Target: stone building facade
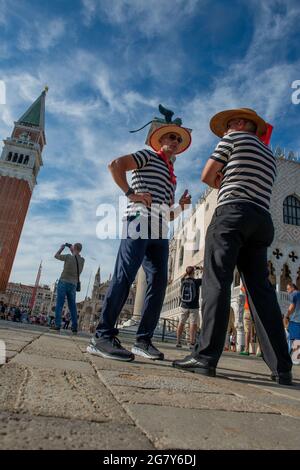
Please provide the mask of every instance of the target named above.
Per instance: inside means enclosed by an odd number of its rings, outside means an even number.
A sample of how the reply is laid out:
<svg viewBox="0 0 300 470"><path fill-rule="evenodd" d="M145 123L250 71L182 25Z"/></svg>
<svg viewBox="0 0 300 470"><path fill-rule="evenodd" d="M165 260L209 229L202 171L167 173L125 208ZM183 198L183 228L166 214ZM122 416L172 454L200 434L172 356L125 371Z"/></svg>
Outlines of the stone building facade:
<svg viewBox="0 0 300 470"><path fill-rule="evenodd" d="M34 289L34 286L30 285L26 285L21 283L8 283L5 293L0 294L0 301L2 300L6 305L11 306L15 306L26 309L30 309L30 305ZM38 286L33 307L32 312L34 314L47 314L51 311L53 295L53 291L48 285L42 285Z"/></svg>
<svg viewBox="0 0 300 470"><path fill-rule="evenodd" d="M277 161L278 175L274 187L271 202L271 212L275 229L275 235L272 245L268 250L268 257L270 280L276 289L278 299L282 312L285 313L289 304L289 300L286 291L286 285L288 281L292 281L300 288L300 160L291 160L281 156ZM161 317L178 321L180 309L180 281L188 265L202 267L204 258L205 234L216 206L217 196L217 190L208 189L199 200L189 217L184 220L170 241L169 272L169 281ZM240 289L240 274L235 270L232 288L232 305L235 315L235 322L237 329L237 345L239 351L244 343L243 324L242 320L244 297Z"/></svg>
<svg viewBox="0 0 300 470"><path fill-rule="evenodd" d="M110 279L104 282L101 282L100 267L95 276L92 294L91 298L88 298L81 302L77 303L78 320L79 330L93 333L99 320L105 296L111 281ZM126 301L117 323L120 325L132 317L135 299L136 287L134 283L130 289L129 295Z"/></svg>

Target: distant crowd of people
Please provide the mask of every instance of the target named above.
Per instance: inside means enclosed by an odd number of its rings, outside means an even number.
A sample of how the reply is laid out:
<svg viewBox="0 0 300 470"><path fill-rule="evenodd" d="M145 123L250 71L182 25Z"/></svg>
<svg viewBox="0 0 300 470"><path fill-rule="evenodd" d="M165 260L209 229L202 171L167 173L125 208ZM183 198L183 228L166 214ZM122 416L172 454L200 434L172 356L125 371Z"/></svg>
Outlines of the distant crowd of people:
<svg viewBox="0 0 300 470"><path fill-rule="evenodd" d="M49 327L53 325L55 320L55 314L51 312L52 313L32 313L31 309L17 306L13 305L8 305L1 301L0 302L0 319L3 320L16 322L28 324L34 324ZM68 311L63 317L63 328L68 329L70 322L70 315Z"/></svg>

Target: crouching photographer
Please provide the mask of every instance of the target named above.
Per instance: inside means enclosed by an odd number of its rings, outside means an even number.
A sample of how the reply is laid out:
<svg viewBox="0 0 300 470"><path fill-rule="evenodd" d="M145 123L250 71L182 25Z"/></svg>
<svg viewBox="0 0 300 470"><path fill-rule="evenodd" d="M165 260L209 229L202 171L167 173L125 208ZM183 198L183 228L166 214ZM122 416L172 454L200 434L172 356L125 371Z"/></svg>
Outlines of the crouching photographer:
<svg viewBox="0 0 300 470"><path fill-rule="evenodd" d="M65 300L67 298L68 305L71 317L73 334L77 334L78 326L77 319L76 296L76 291L80 291L80 283L79 278L84 266L84 259L80 254L83 246L79 243L72 244L64 243L53 257L64 262L64 267L57 286L57 297L55 313L55 324L50 329L59 332L61 327L61 320L62 312ZM71 254L62 255L61 253L67 246L70 250Z"/></svg>

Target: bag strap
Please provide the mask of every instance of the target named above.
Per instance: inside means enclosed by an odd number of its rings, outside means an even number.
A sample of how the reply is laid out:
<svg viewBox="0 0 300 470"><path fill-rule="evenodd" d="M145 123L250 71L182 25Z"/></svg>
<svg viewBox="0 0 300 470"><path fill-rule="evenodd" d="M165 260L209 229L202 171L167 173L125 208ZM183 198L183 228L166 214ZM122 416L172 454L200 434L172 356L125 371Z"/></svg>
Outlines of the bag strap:
<svg viewBox="0 0 300 470"><path fill-rule="evenodd" d="M79 283L79 267L77 257L78 256L74 255L76 260L77 270L77 279Z"/></svg>

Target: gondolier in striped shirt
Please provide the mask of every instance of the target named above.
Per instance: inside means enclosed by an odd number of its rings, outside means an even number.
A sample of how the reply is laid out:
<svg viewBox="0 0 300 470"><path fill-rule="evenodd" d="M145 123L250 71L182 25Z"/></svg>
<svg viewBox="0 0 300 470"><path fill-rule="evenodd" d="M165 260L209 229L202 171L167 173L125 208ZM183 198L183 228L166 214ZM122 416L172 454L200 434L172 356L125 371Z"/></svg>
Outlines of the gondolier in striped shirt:
<svg viewBox="0 0 300 470"><path fill-rule="evenodd" d="M175 156L185 151L191 144L191 130L181 126L181 119L171 120L172 112L160 106L160 110L166 112L164 121L158 118L153 119L146 142L153 150L146 149L116 159L109 166L113 179L128 198L128 205L124 222L124 230L115 266L114 274L103 304L100 321L96 329L95 335L87 349L88 352L106 358L124 361L132 361L135 354L152 360L163 359L164 355L152 344L152 337L158 322L165 294L168 274L168 221L174 218L174 212L179 213L191 203L191 198L186 190L180 199L177 211L173 210L176 181L173 164ZM131 351L126 350L117 338L118 331L115 325L128 296L129 290L141 265L146 273L147 289L135 343ZM132 172L132 182L130 187L126 177L126 172Z"/></svg>
<svg viewBox="0 0 300 470"><path fill-rule="evenodd" d="M202 181L214 188L219 189L216 209L206 234L202 291L202 327L200 337L192 354L184 359L172 362L174 367L214 376L216 372L216 367L223 350L230 309L231 287L235 265L239 270L244 285L264 358L272 373L271 378L281 384L292 385L291 364L280 309L275 291L268 279L267 248L271 245L274 235L274 228L270 213L270 200L276 173L276 162L271 150L264 142L270 126L254 111L247 108L222 111L215 115L210 122L211 129L221 140L207 162L202 174Z"/></svg>

